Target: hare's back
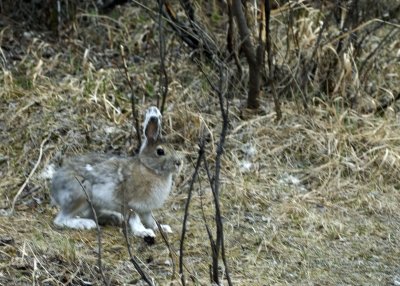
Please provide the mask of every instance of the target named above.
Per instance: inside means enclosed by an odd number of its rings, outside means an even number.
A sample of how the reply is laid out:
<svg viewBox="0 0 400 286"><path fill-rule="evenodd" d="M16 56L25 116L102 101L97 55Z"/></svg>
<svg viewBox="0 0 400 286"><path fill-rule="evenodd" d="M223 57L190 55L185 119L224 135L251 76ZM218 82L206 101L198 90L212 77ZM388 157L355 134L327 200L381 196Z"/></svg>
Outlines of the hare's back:
<svg viewBox="0 0 400 286"><path fill-rule="evenodd" d="M82 166L84 167L88 165L96 165L101 164L111 159L118 158L117 156L114 156L101 153L91 153L82 156L78 156L72 157L64 161L63 166L67 166L76 168Z"/></svg>
<svg viewBox="0 0 400 286"><path fill-rule="evenodd" d="M114 156L108 156L104 154L90 154L88 155L74 157L64 161L61 168L57 170L52 179L51 190L51 195L57 204L61 205L66 202L70 202L75 199L83 196L82 187L84 187L87 192L96 197L100 196L100 197L118 187L123 179L121 171L124 167L126 159Z"/></svg>

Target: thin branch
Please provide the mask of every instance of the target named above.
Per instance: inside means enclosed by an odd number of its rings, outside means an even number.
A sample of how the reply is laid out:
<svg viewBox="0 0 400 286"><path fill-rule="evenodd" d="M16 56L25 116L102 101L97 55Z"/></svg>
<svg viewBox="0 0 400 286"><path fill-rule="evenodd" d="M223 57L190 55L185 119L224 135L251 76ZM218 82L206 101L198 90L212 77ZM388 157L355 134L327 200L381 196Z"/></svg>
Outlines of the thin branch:
<svg viewBox="0 0 400 286"><path fill-rule="evenodd" d="M190 28L185 24L179 21L172 7L166 2L164 6L166 10L163 10L163 16L168 19L168 23L174 30L178 35L188 46L194 50L201 50L202 52L208 59L213 60L214 55L216 55L218 50L213 40L209 37L205 38L203 30L193 19L193 15L192 12L187 10L187 3L181 4L188 16L190 24Z"/></svg>
<svg viewBox="0 0 400 286"><path fill-rule="evenodd" d="M129 256L132 263L134 267L143 280L150 286L154 286L154 284L151 279L148 275L141 267L139 263L139 259L132 253L130 241L128 237L128 222L132 213L132 209L129 209L129 214L127 215L128 210L127 209L127 205L128 204L124 203L122 205L123 225L123 229L122 229L124 236ZM124 188L123 195L123 202L127 201L125 199L125 190Z"/></svg>
<svg viewBox="0 0 400 286"><path fill-rule="evenodd" d="M219 180L221 168L221 158L224 151L224 146L228 128L229 122L229 116L228 118L229 110L229 102L226 103L226 108L224 108L224 95L222 91L222 86L224 82L224 79L222 67L220 67L219 93L217 92L219 99L221 112L221 116L223 121L222 129L220 135L220 139L218 144L216 157L215 160L214 190L213 195L214 195L215 211L215 218L217 230L217 236L216 240L217 246L217 255L218 253L218 248L221 247L221 255L225 268L225 272L228 285L232 285L231 281L225 253L224 238L222 219L221 215L219 199L219 194L220 180ZM218 276L218 268L213 268L217 273L214 272L214 279ZM219 282L214 280L217 283Z"/></svg>
<svg viewBox="0 0 400 286"><path fill-rule="evenodd" d="M214 255L216 247L216 246L214 238L210 229L208 225L204 211L204 207L202 197L200 197L201 201L201 207L203 220L205 224L206 229L209 239L211 246L211 248ZM212 192L214 193L213 189L214 187L213 180L208 164L207 160L204 156L203 159L204 166L207 174L207 175L210 185Z"/></svg>
<svg viewBox="0 0 400 286"><path fill-rule="evenodd" d="M329 15L325 18L321 28L318 34L318 37L315 43L310 59L305 62L303 69L297 69L296 73L302 71L301 82L300 82L302 90L306 90L308 87L307 83L314 78L317 70L318 65L315 59L317 58L317 52L319 48L320 50L321 42L323 37L323 33L328 27L329 19L334 15L332 10ZM307 92L301 93L301 97L303 105L303 107L307 112L308 108L308 98L304 95L308 93Z"/></svg>
<svg viewBox="0 0 400 286"><path fill-rule="evenodd" d="M101 276L103 280L104 285L110 285L110 281L106 278L102 264L102 250L101 231L100 226L99 226L97 214L89 195L88 194L85 187L83 185L79 179L75 176L74 177L81 187L84 193L85 193L86 199L89 204L93 214L94 220L96 224L97 235L98 249L98 265Z"/></svg>
<svg viewBox="0 0 400 286"><path fill-rule="evenodd" d="M48 139L48 137L41 142L39 151L39 155L38 159L30 173L23 184L20 188L15 196L14 196L10 210L6 213L7 216L11 216L14 213L15 205L19 197L25 188L29 181L32 177L39 165L41 161L43 153L43 148Z"/></svg>
<svg viewBox="0 0 400 286"><path fill-rule="evenodd" d="M282 112L280 107L280 103L277 92L276 93L275 82L275 67L274 69L272 58L273 58L271 45L270 24L270 16L271 12L270 1L266 0L265 3L264 7L265 11L265 35L266 43L267 59L269 70L269 83L272 89L272 93L275 107L275 111L277 116L277 121L279 121L282 117Z"/></svg>
<svg viewBox="0 0 400 286"><path fill-rule="evenodd" d="M214 56L220 56L219 50L217 48L215 41L210 36L207 32L205 28L199 25L199 24L195 19L195 11L193 6L190 0L179 0L180 4L184 11L188 19L190 26L191 30L196 36L198 40L198 48L202 48L202 49L206 48L205 51L206 53L210 52L211 60L213 60Z"/></svg>
<svg viewBox="0 0 400 286"><path fill-rule="evenodd" d="M134 92L133 86L130 78L129 74L125 57L124 48L121 44L120 49L121 57L123 62L123 66L125 74L125 76L131 91L131 104L132 114L133 126L135 126L137 139L138 143L138 147L136 149L138 151L141 145L141 142L140 125L137 112L136 107Z"/></svg>
<svg viewBox="0 0 400 286"><path fill-rule="evenodd" d="M160 73L159 82L160 94L162 95L161 104L161 106L159 102L159 97L158 95L157 102L157 106L159 106L161 114L163 114L166 99L168 92L168 76L166 71L165 62L165 51L166 53L165 45L165 41L163 25L163 19L162 14L163 12L164 0L158 0L159 10L158 20L159 34L159 39L160 61Z"/></svg>
<svg viewBox="0 0 400 286"><path fill-rule="evenodd" d="M235 15L239 32L240 37L243 42L242 46L247 60L250 64L256 64L256 53L255 53L253 45L250 38L250 33L245 16L242 9L242 1L240 0L232 0L232 9L233 15Z"/></svg>
<svg viewBox="0 0 400 286"><path fill-rule="evenodd" d="M381 49L389 38L394 34L398 32L399 31L395 28L392 28L385 36L375 48L365 59L362 63L360 69L359 68L359 73L361 74L367 64L369 60L375 56L377 52Z"/></svg>
<svg viewBox="0 0 400 286"><path fill-rule="evenodd" d="M132 253L130 241L128 237L128 233L127 220L128 222L131 214L131 211L127 217L125 207L123 207L124 209L123 214L124 218L123 223L123 232L128 251L129 256L132 263L134 267L143 280L150 286L154 286L154 284L151 279L148 275L141 267L139 263L139 259Z"/></svg>
<svg viewBox="0 0 400 286"><path fill-rule="evenodd" d="M340 27L342 32L342 33L352 29L353 28L358 26L358 16L359 12L358 5L358 0L351 0L353 1L349 1L345 4L346 3L340 4L344 6L340 8L345 12L341 15L346 18L342 19L343 27ZM337 54L340 54L344 52L349 44L355 42L355 41L357 37L357 31L355 30L356 31L350 33L349 36L348 40L345 44L344 38L340 40L339 41L337 45L336 50Z"/></svg>
<svg viewBox="0 0 400 286"><path fill-rule="evenodd" d="M156 220L153 215L153 218L156 223L158 229L160 233L162 238L168 249L172 265L172 275L171 280L172 282L175 278L176 272L176 268L174 256L175 253L172 248L168 240L167 234L164 232L161 226L157 220Z"/></svg>
<svg viewBox="0 0 400 286"><path fill-rule="evenodd" d="M226 107L224 102L223 85L225 81L224 73L221 64L219 64L219 77L218 88L211 81L199 64L199 68L212 88L218 96L222 121L222 126L215 159L215 167L214 176L212 180L208 170L207 173L210 183L213 195L215 207L216 238L215 245L215 249L213 249L212 281L218 285L219 284L218 261L220 252L219 251L221 248L221 255L225 268L226 278L229 286L232 285L225 253L224 238L223 227L219 199L219 194L220 180L219 180L221 168L221 158L224 151L224 146L229 124L229 101L226 99Z"/></svg>
<svg viewBox="0 0 400 286"><path fill-rule="evenodd" d="M363 23L356 27L348 31L337 36L325 43L326 45L331 44L333 44L339 41L353 33L357 31L361 30L370 25L376 22L379 23L383 23L389 26L400 28L400 25L392 22L390 22L375 18Z"/></svg>
<svg viewBox="0 0 400 286"><path fill-rule="evenodd" d="M157 225L157 227L161 235L163 240L167 247L169 251L169 255L171 259L172 267L173 268L172 270L173 274L171 278L171 281L175 280L176 268L175 260L178 256L176 251L170 243L169 243L167 234L164 232L161 226L158 222L153 215L153 218ZM183 268L184 266L185 270L189 272L190 277L194 283L198 283L198 282L192 273L190 273L190 271L187 266L183 263Z"/></svg>
<svg viewBox="0 0 400 286"><path fill-rule="evenodd" d="M181 6L184 10L190 21L193 22L195 21L194 15L194 9L192 5L189 0L181 0L179 1Z"/></svg>
<svg viewBox="0 0 400 286"><path fill-rule="evenodd" d="M181 277L181 279L182 285L186 285L185 278L183 271L183 267L184 265L183 261L184 253L184 243L186 232L186 226L189 212L189 208L192 194L192 191L194 186L194 182L196 181L199 170L201 163L202 158L204 154L205 141L204 136L200 139L199 147L198 156L194 171L190 182L188 194L188 197L186 201L183 221L182 225L182 229L180 242L179 261L179 273Z"/></svg>
<svg viewBox="0 0 400 286"><path fill-rule="evenodd" d="M213 60L213 57L218 54L219 50L215 42L208 34L204 32L204 28L200 26L197 22L196 23L190 15L193 13L184 6L190 3L186 0L182 0L186 2L183 7L185 12L188 16L190 24L190 27L186 24L177 19L177 14L172 7L168 2L164 0L164 8L162 11L163 20L167 22L168 24L176 33L181 39L184 42L193 50L200 50L209 60ZM135 0L131 0L131 1L145 10L150 14L152 18L156 21L155 11L150 8L139 1Z"/></svg>
<svg viewBox="0 0 400 286"><path fill-rule="evenodd" d="M243 72L241 64L239 59L237 50L235 46L234 25L231 0L229 0L228 2L227 0L228 20L227 43L227 49L229 53L230 53L229 58L233 57L238 70L238 78L240 79L242 76Z"/></svg>

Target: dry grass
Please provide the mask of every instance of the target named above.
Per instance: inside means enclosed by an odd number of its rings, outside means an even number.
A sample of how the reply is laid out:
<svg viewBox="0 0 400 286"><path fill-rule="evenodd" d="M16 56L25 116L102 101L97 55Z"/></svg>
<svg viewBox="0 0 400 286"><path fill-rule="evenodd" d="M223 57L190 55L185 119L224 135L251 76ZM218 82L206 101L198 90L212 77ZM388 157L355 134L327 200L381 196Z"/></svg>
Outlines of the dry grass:
<svg viewBox="0 0 400 286"><path fill-rule="evenodd" d="M396 94L400 85L398 62L393 60L400 44L398 40L383 48L369 79L371 83L364 86L355 75L346 73L346 62L338 63L338 87L331 98L311 98L308 115L299 106L300 100L283 101L282 109L284 117L280 123L274 122L272 100L263 98L261 115L243 111L242 104L245 98L239 94L235 96L230 113L231 122L223 159L221 198L228 261L233 283L237 285L400 285L400 219L398 209L400 202L400 120L395 106L382 116L343 108L344 98L356 89L360 102L372 103L387 94ZM38 160L41 141L47 138L39 167L19 197L13 217L0 217L0 285L97 285L102 283L97 267L96 231L57 230L51 223L57 209L50 205L48 182L39 176L46 165L60 157L92 151L128 154L135 145L131 140L132 125L128 87L125 82L118 53L119 44L124 43L130 56L129 67L140 103L140 112L154 102L158 87L158 59L156 27L140 9L128 6L114 11L113 17L77 16L76 35L51 43L47 36L32 32L18 35L9 25L1 31L2 51L3 66L0 78L2 85L0 92L0 207L6 210ZM213 160L220 127L218 104L201 73L189 59L179 40L170 33L167 37L167 71L171 80L164 122L166 132L186 156L186 165L181 175L176 178L175 190L163 208L155 214L162 221L171 225L176 232L168 237L173 249L178 250L184 206L195 159L200 127L205 125L213 132L207 153L209 160ZM202 203L207 221L211 223L214 213L211 192L203 169L191 204L186 243L185 264L201 286L209 284L210 249L201 210ZM113 285L140 284L138 275L130 263L122 232L116 227L103 227L103 262L106 276L111 279ZM161 286L172 280L172 268L168 250L159 237L152 247L137 238L132 238L133 252L143 261L143 266ZM318 12L309 6L309 14L295 27L302 29L304 53L316 41L314 16ZM284 71L294 72L295 68L283 53L277 55L277 63ZM331 50L328 42L316 61L323 61ZM275 41L276 47L285 47L285 37ZM275 24L285 18L279 13L274 16ZM321 90L316 79L309 89ZM365 57L373 47L371 42L365 48ZM381 34L372 35L372 42L380 40ZM179 279L175 276L174 285L179 285ZM373 90L367 98L368 87ZM296 57L288 56L295 63Z"/></svg>

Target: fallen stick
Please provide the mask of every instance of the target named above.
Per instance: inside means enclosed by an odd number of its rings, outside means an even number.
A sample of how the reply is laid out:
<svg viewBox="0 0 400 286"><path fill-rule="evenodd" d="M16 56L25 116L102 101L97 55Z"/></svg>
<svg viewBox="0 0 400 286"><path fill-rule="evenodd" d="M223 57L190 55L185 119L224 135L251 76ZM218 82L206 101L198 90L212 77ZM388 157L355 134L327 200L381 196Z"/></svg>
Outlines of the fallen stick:
<svg viewBox="0 0 400 286"><path fill-rule="evenodd" d="M16 202L26 186L31 178L35 172L41 161L43 153L43 148L45 143L47 142L48 138L45 138L41 143L40 145L39 156L37 161L30 173L23 184L20 188L17 193L14 197L11 208L7 214L6 212L6 216L11 216L14 212Z"/></svg>

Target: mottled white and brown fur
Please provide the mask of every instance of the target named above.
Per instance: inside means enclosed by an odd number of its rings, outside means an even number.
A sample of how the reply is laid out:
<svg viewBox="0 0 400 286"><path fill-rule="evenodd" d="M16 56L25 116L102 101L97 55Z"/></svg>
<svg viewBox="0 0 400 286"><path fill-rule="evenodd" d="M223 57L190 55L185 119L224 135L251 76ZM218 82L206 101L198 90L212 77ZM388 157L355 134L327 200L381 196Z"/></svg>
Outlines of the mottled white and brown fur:
<svg viewBox="0 0 400 286"><path fill-rule="evenodd" d="M179 170L182 162L181 158L161 137L161 115L157 107L150 107L146 113L144 123L144 140L138 155L134 157L125 157L108 156L104 154L92 154L73 158L65 162L61 168L56 171L52 179L51 192L52 199L60 206L60 211L53 222L58 226L79 229L91 229L96 227L91 208L82 187L76 179L80 180L90 198L100 223L121 223L124 218L123 211L133 210L128 222L133 234L140 237L155 237L154 231L157 227L151 212L162 205L170 193L172 182L172 175ZM171 232L171 228L167 225L161 225L164 231Z"/></svg>

